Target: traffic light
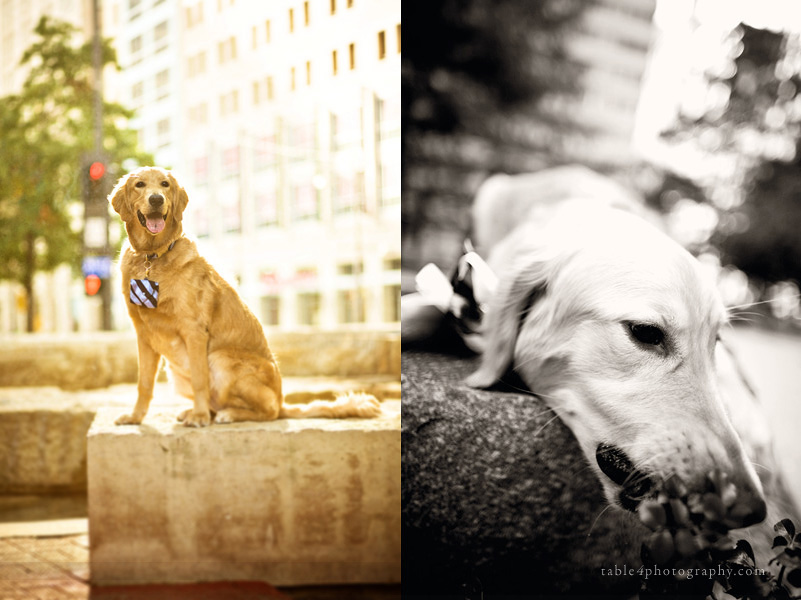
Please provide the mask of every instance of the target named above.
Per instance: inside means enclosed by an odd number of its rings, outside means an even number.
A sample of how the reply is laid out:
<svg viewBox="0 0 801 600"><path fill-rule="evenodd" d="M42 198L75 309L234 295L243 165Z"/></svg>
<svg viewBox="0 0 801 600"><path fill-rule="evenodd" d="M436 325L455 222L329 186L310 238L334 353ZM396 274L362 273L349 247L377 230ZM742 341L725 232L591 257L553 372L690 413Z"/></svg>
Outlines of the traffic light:
<svg viewBox="0 0 801 600"><path fill-rule="evenodd" d="M105 205L106 201L106 197L111 190L109 178L110 175L108 167L104 161L95 161L87 164L83 168L83 200L88 205Z"/></svg>
<svg viewBox="0 0 801 600"><path fill-rule="evenodd" d="M102 178L106 171L105 165L101 162L97 161L91 164L89 168L89 176L91 180L96 181L102 179Z"/></svg>
<svg viewBox="0 0 801 600"><path fill-rule="evenodd" d="M86 295L90 296L94 296L100 291L102 284L101 278L94 274L90 274L85 276L85 281L84 279Z"/></svg>

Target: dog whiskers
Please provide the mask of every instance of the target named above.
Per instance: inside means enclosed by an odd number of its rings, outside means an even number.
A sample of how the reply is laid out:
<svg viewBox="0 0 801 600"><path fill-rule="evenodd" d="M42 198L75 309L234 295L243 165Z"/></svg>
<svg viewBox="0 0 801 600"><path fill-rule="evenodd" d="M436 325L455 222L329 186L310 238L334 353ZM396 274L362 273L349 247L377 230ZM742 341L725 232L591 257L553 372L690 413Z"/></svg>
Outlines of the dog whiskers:
<svg viewBox="0 0 801 600"><path fill-rule="evenodd" d="M534 431L534 436L535 438L539 436L539 435L546 427L559 418L559 417L558 413L544 424L535 432Z"/></svg>
<svg viewBox="0 0 801 600"><path fill-rule="evenodd" d="M611 508L611 505L607 504L596 517L588 531L586 537L589 538L591 537L593 530L598 522L605 512Z"/></svg>

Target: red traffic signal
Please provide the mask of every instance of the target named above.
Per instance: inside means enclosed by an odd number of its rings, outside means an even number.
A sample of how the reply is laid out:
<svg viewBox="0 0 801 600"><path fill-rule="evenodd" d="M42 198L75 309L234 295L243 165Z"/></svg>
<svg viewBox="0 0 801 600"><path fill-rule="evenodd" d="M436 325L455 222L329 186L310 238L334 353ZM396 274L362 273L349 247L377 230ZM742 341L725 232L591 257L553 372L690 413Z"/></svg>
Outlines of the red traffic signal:
<svg viewBox="0 0 801 600"><path fill-rule="evenodd" d="M100 289L102 281L97 275L92 274L85 276L85 290L87 295L92 296L96 295Z"/></svg>
<svg viewBox="0 0 801 600"><path fill-rule="evenodd" d="M95 181L101 179L106 172L105 165L101 162L93 162L89 168L89 175L91 179Z"/></svg>

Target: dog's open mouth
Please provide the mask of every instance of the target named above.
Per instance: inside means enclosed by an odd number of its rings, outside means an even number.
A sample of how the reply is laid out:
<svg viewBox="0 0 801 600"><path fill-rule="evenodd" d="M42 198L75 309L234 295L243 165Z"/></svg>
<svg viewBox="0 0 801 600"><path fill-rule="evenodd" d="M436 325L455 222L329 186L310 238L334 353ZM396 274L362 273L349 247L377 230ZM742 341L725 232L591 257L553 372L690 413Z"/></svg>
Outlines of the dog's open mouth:
<svg viewBox="0 0 801 600"><path fill-rule="evenodd" d="M651 491L653 487L653 482L646 474L635 467L627 455L619 448L610 444L600 443L596 450L596 460L602 472L617 485L621 486L619 498L621 504L626 510L635 511L640 503Z"/></svg>
<svg viewBox="0 0 801 600"><path fill-rule="evenodd" d="M152 213L146 216L141 211L137 211L137 214L140 224L153 234L157 234L164 230L166 214L156 213Z"/></svg>

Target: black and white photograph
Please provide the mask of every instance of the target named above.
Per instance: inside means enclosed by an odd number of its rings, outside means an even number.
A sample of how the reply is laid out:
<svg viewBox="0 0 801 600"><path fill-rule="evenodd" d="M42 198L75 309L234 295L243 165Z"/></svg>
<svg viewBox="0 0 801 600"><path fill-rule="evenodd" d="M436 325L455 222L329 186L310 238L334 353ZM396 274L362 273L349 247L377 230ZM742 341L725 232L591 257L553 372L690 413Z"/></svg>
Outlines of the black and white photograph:
<svg viewBox="0 0 801 600"><path fill-rule="evenodd" d="M405 4L407 39L402 61L402 597L411 599L600 598L776 599L801 597L801 445L801 303L801 7L792 1L652 0L447 0Z"/></svg>

